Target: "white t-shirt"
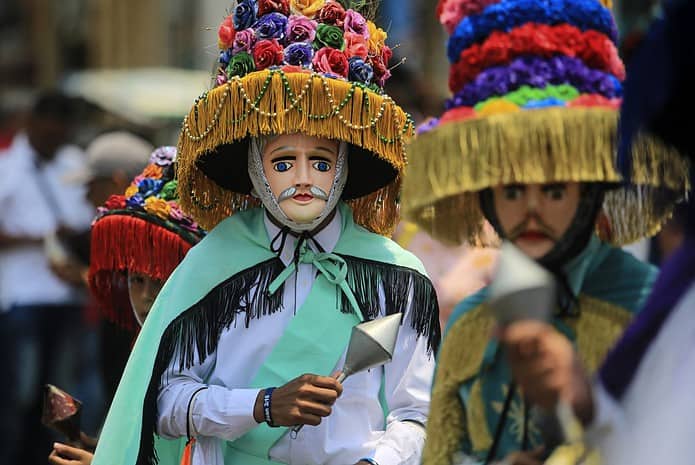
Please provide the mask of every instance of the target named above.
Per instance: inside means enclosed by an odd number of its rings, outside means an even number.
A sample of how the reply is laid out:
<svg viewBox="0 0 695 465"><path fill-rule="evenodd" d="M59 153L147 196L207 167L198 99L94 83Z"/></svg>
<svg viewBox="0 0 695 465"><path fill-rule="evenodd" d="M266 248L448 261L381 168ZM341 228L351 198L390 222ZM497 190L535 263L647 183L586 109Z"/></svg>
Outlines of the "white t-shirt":
<svg viewBox="0 0 695 465"><path fill-rule="evenodd" d="M95 213L86 199L84 186L67 184L63 180L66 175L81 167L85 162L82 151L74 146L66 146L60 149L53 160L37 165L38 156L30 144L25 134L18 134L12 144L0 158L0 229L5 235L41 239L54 232L62 225L78 231L87 229ZM65 304L77 302L78 297L73 288L62 281L51 272L42 244L36 244L0 249L0 312L5 312L14 306Z"/></svg>

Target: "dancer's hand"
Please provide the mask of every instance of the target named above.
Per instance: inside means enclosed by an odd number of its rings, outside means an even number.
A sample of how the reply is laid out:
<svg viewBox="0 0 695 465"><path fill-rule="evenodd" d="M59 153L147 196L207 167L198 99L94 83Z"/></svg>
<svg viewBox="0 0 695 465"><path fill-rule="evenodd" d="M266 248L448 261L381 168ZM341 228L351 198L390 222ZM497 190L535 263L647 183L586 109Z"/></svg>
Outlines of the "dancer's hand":
<svg viewBox="0 0 695 465"><path fill-rule="evenodd" d="M93 454L82 449L59 443L54 443L54 447L48 458L49 463L56 465L91 465L93 458Z"/></svg>
<svg viewBox="0 0 695 465"><path fill-rule="evenodd" d="M272 395L271 414L274 425L279 426L311 425L315 426L320 424L323 417L330 415L332 411L332 406L341 394L343 389L341 384L335 378L310 374L305 374L275 389ZM258 423L264 422L263 403L264 391L260 391L254 407L254 417Z"/></svg>
<svg viewBox="0 0 695 465"><path fill-rule="evenodd" d="M544 447L539 447L531 451L519 451L510 453L499 465L542 465L542 456L544 451Z"/></svg>
<svg viewBox="0 0 695 465"><path fill-rule="evenodd" d="M569 340L550 325L536 321L526 320L513 323L500 329L499 334L500 341L505 345L514 378L527 398L534 404L548 411L552 411L560 400L568 402L573 408L578 418L586 425L593 415L593 403L590 382Z"/></svg>

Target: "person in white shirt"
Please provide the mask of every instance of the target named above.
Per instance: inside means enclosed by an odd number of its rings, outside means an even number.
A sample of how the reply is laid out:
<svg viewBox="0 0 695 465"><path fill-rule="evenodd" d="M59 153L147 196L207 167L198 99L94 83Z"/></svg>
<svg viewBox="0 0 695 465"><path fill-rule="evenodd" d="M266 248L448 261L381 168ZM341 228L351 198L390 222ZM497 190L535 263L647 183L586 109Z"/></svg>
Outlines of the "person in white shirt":
<svg viewBox="0 0 695 465"><path fill-rule="evenodd" d="M436 294L419 260L388 239L396 224L399 181L406 163L404 147L412 131L412 121L381 88L388 77L389 48L385 45L386 33L357 11L344 9L339 2L318 0L309 2L270 1L240 3L219 29L222 52L215 88L200 97L185 120L179 141L178 178L182 208L211 232L190 251L162 289L139 335L105 424L93 461L94 465L169 463L204 465L241 464L418 465L424 443L434 359L440 335ZM334 374L342 369L351 329L360 322L402 312L402 320L392 361L338 382ZM355 47L340 49L345 37L353 39ZM259 37L256 43L242 41L255 33ZM256 32L240 30L253 22ZM308 42L316 38L317 55ZM305 426L293 434L290 429L298 424Z"/></svg>
<svg viewBox="0 0 695 465"><path fill-rule="evenodd" d="M67 144L71 129L72 106L69 99L57 93L47 93L38 98L29 117L25 130L15 136L10 147L0 158L0 336L7 362L3 365L9 380L2 384L3 409L12 410L3 416L0 452L8 458L1 463L14 463L14 454L22 450L22 459L31 460L30 454L41 444L42 431L37 420L40 407L40 386L49 380L68 387L74 385L75 331L79 330L83 294L78 287L68 284L55 275L51 267L44 242L46 237L51 237L60 229L81 230L89 227L93 212L85 198L83 186L67 185L61 179L68 173L82 166L84 159L82 150ZM19 439L26 439L23 447Z"/></svg>

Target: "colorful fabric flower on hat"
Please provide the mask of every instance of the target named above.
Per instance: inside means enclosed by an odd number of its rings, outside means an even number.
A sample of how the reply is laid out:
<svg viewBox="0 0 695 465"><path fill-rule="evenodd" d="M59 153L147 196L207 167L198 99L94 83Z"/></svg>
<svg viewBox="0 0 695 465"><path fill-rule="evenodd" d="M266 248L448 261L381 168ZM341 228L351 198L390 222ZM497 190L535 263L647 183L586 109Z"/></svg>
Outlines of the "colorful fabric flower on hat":
<svg viewBox="0 0 695 465"><path fill-rule="evenodd" d="M359 12L345 7L343 2L332 0L239 0L231 15L224 19L218 30L218 41L221 49L219 59L219 70L215 80L217 86L224 85L237 77L241 78L258 71L280 68L285 72L316 72L329 77L349 80L375 89L382 88L390 77L389 62L393 51L386 45L387 33ZM350 70L350 60L356 57L363 61L353 60L352 74ZM322 49L333 49L340 51L342 55L332 52ZM314 49L309 50L307 43Z"/></svg>

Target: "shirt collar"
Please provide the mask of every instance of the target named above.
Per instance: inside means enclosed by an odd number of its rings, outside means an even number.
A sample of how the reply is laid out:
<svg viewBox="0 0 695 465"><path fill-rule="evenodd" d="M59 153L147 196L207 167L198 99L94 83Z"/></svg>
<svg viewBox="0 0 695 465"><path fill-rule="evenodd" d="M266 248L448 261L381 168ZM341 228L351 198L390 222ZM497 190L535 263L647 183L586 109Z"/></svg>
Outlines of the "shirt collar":
<svg viewBox="0 0 695 465"><path fill-rule="evenodd" d="M335 248L339 240L342 227L342 220L340 210L336 208L335 214L329 223L317 233L313 236L313 240L306 242L314 252L319 252L314 242L318 242L325 252L332 252ZM296 241L296 237L288 233L286 241L279 255L279 257L286 267L293 261ZM281 228L271 221L267 214L264 214L264 222L270 242L281 232Z"/></svg>

